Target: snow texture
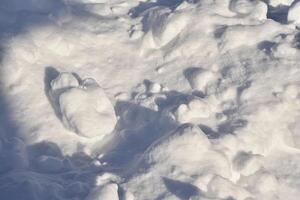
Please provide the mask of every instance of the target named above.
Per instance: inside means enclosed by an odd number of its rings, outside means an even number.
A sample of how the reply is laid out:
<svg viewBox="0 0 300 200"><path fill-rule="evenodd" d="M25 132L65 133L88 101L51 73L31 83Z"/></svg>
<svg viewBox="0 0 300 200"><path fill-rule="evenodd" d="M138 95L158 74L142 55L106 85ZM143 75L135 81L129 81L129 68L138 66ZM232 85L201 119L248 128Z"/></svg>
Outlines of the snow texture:
<svg viewBox="0 0 300 200"><path fill-rule="evenodd" d="M300 1L296 0L2 0L0 4L0 199L9 200L298 200L300 193L300 50Z"/></svg>

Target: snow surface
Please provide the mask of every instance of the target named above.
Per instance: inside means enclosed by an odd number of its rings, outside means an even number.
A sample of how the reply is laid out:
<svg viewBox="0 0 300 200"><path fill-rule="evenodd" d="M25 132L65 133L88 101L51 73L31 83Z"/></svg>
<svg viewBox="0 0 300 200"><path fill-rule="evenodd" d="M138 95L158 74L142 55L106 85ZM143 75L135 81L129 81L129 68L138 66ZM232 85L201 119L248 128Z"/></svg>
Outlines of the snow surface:
<svg viewBox="0 0 300 200"><path fill-rule="evenodd" d="M151 200L298 200L300 193L300 40L300 1L294 0L93 0L1 0L0 6L0 199L7 200Z"/></svg>

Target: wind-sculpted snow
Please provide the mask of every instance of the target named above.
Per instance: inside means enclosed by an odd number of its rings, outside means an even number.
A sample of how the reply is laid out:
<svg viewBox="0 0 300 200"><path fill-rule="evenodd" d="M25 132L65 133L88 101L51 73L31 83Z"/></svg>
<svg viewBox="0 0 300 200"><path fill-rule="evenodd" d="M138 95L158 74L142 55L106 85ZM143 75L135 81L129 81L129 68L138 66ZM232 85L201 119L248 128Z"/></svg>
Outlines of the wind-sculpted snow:
<svg viewBox="0 0 300 200"><path fill-rule="evenodd" d="M299 15L299 1L284 0L62 0L4 0L0 4L0 199L8 200L84 200L228 200L298 200L300 193L300 120Z"/></svg>

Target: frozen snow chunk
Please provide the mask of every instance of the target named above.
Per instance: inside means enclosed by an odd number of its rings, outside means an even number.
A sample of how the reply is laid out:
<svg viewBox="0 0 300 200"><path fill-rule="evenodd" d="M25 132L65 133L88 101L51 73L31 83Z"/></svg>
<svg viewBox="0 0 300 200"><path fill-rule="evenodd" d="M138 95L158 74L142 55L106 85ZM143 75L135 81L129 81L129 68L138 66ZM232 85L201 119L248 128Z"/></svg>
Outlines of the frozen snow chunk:
<svg viewBox="0 0 300 200"><path fill-rule="evenodd" d="M252 196L251 195L249 192L242 188L234 184L234 183L227 179L220 176L215 176L211 181L208 186L208 195L213 197L217 197L223 199L232 198L238 200L243 200Z"/></svg>
<svg viewBox="0 0 300 200"><path fill-rule="evenodd" d="M300 23L300 3L299 1L293 5L289 8L288 17L288 21L294 23L295 25L299 25Z"/></svg>
<svg viewBox="0 0 300 200"><path fill-rule="evenodd" d="M268 7L266 3L262 1L257 1L257 3L254 10L253 11L250 15L250 19L251 18L263 21L264 20L268 19L267 18Z"/></svg>
<svg viewBox="0 0 300 200"><path fill-rule="evenodd" d="M162 86L160 84L156 83L150 83L148 90L148 92L153 93L153 94L161 92Z"/></svg>
<svg viewBox="0 0 300 200"><path fill-rule="evenodd" d="M105 173L96 177L96 184L97 186L102 185L104 185L110 182L120 182L122 179L118 176L114 174L109 173Z"/></svg>
<svg viewBox="0 0 300 200"><path fill-rule="evenodd" d="M206 99L195 99L191 100L188 104L183 104L179 105L177 109L174 114L175 114L176 120L181 123L199 123L199 120L207 119L213 117L214 117L215 112L217 111L216 102L214 98L210 98Z"/></svg>
<svg viewBox="0 0 300 200"><path fill-rule="evenodd" d="M188 80L192 88L200 91L204 93L205 94L208 92L209 88L216 84L218 77L218 76L215 72L201 68L195 68L188 72L187 71L186 77Z"/></svg>
<svg viewBox="0 0 300 200"><path fill-rule="evenodd" d="M241 14L243 15L251 13L254 9L256 5L257 1L249 0L232 0L230 3L230 9L235 12L239 14Z"/></svg>
<svg viewBox="0 0 300 200"><path fill-rule="evenodd" d="M114 108L104 91L97 83L94 79L88 78L90 79L85 79L80 87L74 87L67 90L60 95L59 100L60 107L62 115L62 119L65 126L72 130L81 136L90 138L99 136L101 138L108 134L112 132L117 122L117 118L115 114Z"/></svg>
<svg viewBox="0 0 300 200"><path fill-rule="evenodd" d="M191 102L189 103L191 104L181 104L178 108L175 114L176 114L177 121L181 122L182 123L192 122L194 118L207 118L209 117L211 113L208 105L204 102L200 101L195 101L195 100Z"/></svg>
<svg viewBox="0 0 300 200"><path fill-rule="evenodd" d="M86 200L119 200L118 191L118 185L116 184L111 183L103 186L98 186L91 190L91 191L87 197Z"/></svg>
<svg viewBox="0 0 300 200"><path fill-rule="evenodd" d="M155 7L147 12L147 13L144 17L143 24L143 28L146 33L144 40L144 44L150 48L159 48L166 45L178 36L183 30L186 26L189 20L189 14L178 11L171 13L170 8L160 7Z"/></svg>
<svg viewBox="0 0 300 200"><path fill-rule="evenodd" d="M59 158L51 156L47 156L43 155L38 158L36 162L36 165L38 169L44 172L52 173L56 173L60 172L64 169L64 165L63 160L62 160Z"/></svg>
<svg viewBox="0 0 300 200"><path fill-rule="evenodd" d="M86 137L95 137L97 136L102 137L109 133L113 130L117 120L115 114L113 106L110 102L103 90L93 79L85 79L81 85L75 76L71 73L61 73L58 77L51 82L51 90L50 94L55 103L59 108L64 125L68 128L74 131L80 135Z"/></svg>
<svg viewBox="0 0 300 200"><path fill-rule="evenodd" d="M230 6L231 0L215 0L214 3L213 8L213 12L218 15L223 16L230 17L234 15L230 9Z"/></svg>
<svg viewBox="0 0 300 200"><path fill-rule="evenodd" d="M275 7L282 5L289 6L295 1L293 0L269 0L269 5L273 6L274 7Z"/></svg>
<svg viewBox="0 0 300 200"><path fill-rule="evenodd" d="M261 168L261 162L262 156L249 153L245 152L241 152L234 158L233 163L233 165L234 169L241 173L242 175L247 176L253 174Z"/></svg>
<svg viewBox="0 0 300 200"><path fill-rule="evenodd" d="M229 8L230 6L230 10L236 13L241 16L249 16L252 18L260 20L263 20L267 18L267 6L264 2L256 0L232 0L230 3Z"/></svg>

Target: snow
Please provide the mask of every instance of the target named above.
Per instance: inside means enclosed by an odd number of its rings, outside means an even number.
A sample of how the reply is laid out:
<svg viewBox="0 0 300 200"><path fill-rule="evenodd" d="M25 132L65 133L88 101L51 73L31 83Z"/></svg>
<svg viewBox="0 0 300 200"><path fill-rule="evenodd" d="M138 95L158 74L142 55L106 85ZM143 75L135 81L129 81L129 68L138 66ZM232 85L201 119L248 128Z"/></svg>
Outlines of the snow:
<svg viewBox="0 0 300 200"><path fill-rule="evenodd" d="M300 3L298 2L297 2L291 6L288 13L288 21L294 23L296 25L300 24L299 23L299 15Z"/></svg>
<svg viewBox="0 0 300 200"><path fill-rule="evenodd" d="M0 7L0 199L23 200L55 199L120 200L178 199L187 200L222 200L226 199L247 200L297 200L300 194L300 116L299 19L298 12L300 5L299 1L287 0L120 0L2 0Z"/></svg>
<svg viewBox="0 0 300 200"><path fill-rule="evenodd" d="M118 186L115 184L110 184L103 186L94 188L90 193L86 199L89 200L100 200L104 199L119 200L118 193L117 194Z"/></svg>
<svg viewBox="0 0 300 200"><path fill-rule="evenodd" d="M199 68L194 68L196 69L192 69L187 75L188 76L187 78L189 81L192 88L197 90L203 93L203 94L207 94L209 89L210 86L211 88L211 85L215 85L217 81L218 75L212 71L207 70Z"/></svg>
<svg viewBox="0 0 300 200"><path fill-rule="evenodd" d="M224 179L223 177L217 176L213 178L208 185L208 195L212 196L212 197L216 198L216 197L221 199L232 198L239 200L243 199L247 199L251 198L251 194L249 193L245 190L244 189L237 186L228 180Z"/></svg>
<svg viewBox="0 0 300 200"><path fill-rule="evenodd" d="M58 96L60 109L64 125L71 130L84 137L103 137L108 134L112 132L116 124L117 120L114 109L111 103L104 92L98 84L93 79L89 78L83 80L81 85L73 87L70 85L76 85L76 83L72 83L77 79L73 76L72 80L68 81L67 86L62 88L64 91ZM53 81L56 82L64 84L64 76L60 76ZM55 84L52 84L52 90L57 90L61 88L54 88L56 84Z"/></svg>
<svg viewBox="0 0 300 200"><path fill-rule="evenodd" d="M145 14L143 21L143 29L146 31L145 40L146 45L153 48L159 48L166 45L178 36L185 27L189 19L189 16L179 10L178 12L171 12L170 8L162 7L153 8Z"/></svg>
<svg viewBox="0 0 300 200"><path fill-rule="evenodd" d="M217 105L215 105L215 100L216 99L213 98L205 100L199 99L195 99L191 100L188 104L180 104L175 113L176 118L178 122L183 123L197 123L197 121L212 118L214 118L214 114L218 108L217 109Z"/></svg>
<svg viewBox="0 0 300 200"><path fill-rule="evenodd" d="M290 5L295 1L291 0L270 0L270 5L274 7L282 5L286 5L289 6Z"/></svg>

